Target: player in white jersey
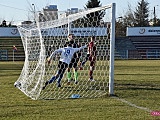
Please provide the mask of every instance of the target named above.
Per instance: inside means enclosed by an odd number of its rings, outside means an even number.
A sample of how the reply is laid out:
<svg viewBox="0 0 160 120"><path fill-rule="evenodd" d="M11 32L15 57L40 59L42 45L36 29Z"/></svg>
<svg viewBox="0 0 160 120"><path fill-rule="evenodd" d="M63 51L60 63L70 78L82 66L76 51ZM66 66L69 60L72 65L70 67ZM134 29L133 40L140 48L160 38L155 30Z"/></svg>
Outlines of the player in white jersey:
<svg viewBox="0 0 160 120"><path fill-rule="evenodd" d="M49 63L51 60L52 56L56 54L57 53L61 53L61 55L58 66L59 70L57 71L56 75L53 76L50 80L46 81L45 86L41 89L45 89L47 85L53 82L58 78L57 85L59 87L61 87L61 84L60 83L64 73L70 63L73 56L75 52L77 52L87 47L87 45L83 46L79 48L75 48L71 47L72 45L68 43L67 47L61 48L58 49L53 52L47 60Z"/></svg>

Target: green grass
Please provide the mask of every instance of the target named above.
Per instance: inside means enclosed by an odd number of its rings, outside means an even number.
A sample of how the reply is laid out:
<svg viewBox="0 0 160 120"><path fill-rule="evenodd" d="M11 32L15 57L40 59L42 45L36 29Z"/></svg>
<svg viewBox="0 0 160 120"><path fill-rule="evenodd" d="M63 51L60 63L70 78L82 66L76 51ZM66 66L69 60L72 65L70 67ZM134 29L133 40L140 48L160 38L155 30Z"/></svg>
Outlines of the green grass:
<svg viewBox="0 0 160 120"><path fill-rule="evenodd" d="M77 99L55 100L33 100L29 98L20 91L13 86L14 82L18 79L20 73L23 66L23 62L0 62L0 119L3 120L160 120L160 116L151 116L150 113L144 110L133 107L119 100L107 96L103 98L89 99ZM124 99L136 105L141 107L145 107L151 110L160 111L160 60L117 60L115 63L115 93L119 98Z"/></svg>

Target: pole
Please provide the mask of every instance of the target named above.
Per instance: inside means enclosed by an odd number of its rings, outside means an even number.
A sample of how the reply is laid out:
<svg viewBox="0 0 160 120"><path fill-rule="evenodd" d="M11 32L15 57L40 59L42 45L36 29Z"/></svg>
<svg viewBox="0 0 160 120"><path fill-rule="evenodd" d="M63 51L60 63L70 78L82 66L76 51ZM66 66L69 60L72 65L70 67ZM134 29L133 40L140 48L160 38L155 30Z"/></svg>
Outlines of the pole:
<svg viewBox="0 0 160 120"><path fill-rule="evenodd" d="M109 76L109 95L112 96L114 95L114 56L115 42L115 24L116 18L115 20L116 8L116 3L112 3L112 11L111 15L112 13L111 17L112 15L111 22L111 32L110 36L111 34L110 39L110 61Z"/></svg>
<svg viewBox="0 0 160 120"><path fill-rule="evenodd" d="M155 9L155 5L154 7L153 13L154 15L154 25L156 22L156 18Z"/></svg>
<svg viewBox="0 0 160 120"><path fill-rule="evenodd" d="M154 19L153 17L154 21L153 25L157 24L156 23L156 6L157 6L159 5L155 5L153 11Z"/></svg>
<svg viewBox="0 0 160 120"><path fill-rule="evenodd" d="M35 6L36 5L32 4L33 8L34 19L34 23L36 19L35 18Z"/></svg>
<svg viewBox="0 0 160 120"><path fill-rule="evenodd" d="M13 50L13 63L14 61L14 48Z"/></svg>

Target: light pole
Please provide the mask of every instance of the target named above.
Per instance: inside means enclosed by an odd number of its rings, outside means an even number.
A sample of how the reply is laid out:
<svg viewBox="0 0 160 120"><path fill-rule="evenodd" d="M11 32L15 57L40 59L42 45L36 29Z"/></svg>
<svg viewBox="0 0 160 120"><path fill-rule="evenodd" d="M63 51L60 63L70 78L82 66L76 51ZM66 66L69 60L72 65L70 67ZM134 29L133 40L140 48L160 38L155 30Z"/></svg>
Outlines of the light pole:
<svg viewBox="0 0 160 120"><path fill-rule="evenodd" d="M34 19L34 23L36 21L35 18L36 17L35 14L36 14L35 9L35 4L32 4L33 8Z"/></svg>
<svg viewBox="0 0 160 120"><path fill-rule="evenodd" d="M155 7L159 5L155 5L154 8L153 13L154 17L154 21L153 26L156 22L156 11Z"/></svg>

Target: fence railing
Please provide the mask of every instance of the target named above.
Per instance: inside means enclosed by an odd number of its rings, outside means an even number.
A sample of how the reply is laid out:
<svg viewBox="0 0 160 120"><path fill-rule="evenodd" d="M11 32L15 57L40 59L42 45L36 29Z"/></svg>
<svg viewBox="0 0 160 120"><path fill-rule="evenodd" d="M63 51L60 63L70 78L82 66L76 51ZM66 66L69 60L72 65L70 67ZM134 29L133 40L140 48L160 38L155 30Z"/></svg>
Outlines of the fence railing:
<svg viewBox="0 0 160 120"><path fill-rule="evenodd" d="M118 52L117 54L119 54L118 57L119 55L119 59L160 59L160 49L149 49L145 50L123 50ZM116 54L115 56L117 56Z"/></svg>

